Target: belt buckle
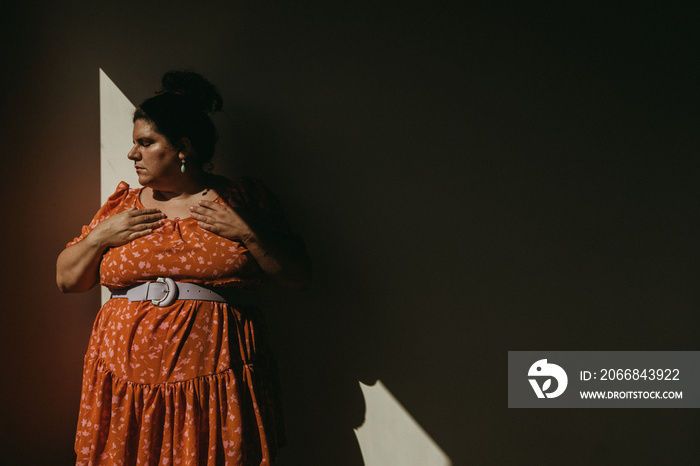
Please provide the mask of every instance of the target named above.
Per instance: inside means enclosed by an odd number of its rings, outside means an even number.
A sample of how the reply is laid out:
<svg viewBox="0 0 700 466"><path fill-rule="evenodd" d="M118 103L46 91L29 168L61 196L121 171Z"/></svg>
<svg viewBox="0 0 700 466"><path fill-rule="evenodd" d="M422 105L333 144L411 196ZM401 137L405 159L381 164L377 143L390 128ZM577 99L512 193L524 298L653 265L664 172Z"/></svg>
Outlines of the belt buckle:
<svg viewBox="0 0 700 466"><path fill-rule="evenodd" d="M165 284L166 288L166 296L161 299L155 299L151 300L151 303L156 306L163 307L167 306L173 303L177 297L178 291L177 285L173 279L166 277L158 277L156 282Z"/></svg>

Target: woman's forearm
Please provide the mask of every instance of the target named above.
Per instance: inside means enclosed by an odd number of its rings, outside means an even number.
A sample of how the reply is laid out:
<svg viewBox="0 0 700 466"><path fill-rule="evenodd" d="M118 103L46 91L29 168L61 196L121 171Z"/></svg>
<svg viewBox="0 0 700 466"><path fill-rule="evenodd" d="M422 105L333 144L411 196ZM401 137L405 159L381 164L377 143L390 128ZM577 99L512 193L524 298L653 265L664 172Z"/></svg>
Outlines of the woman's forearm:
<svg viewBox="0 0 700 466"><path fill-rule="evenodd" d="M88 235L81 241L69 247L62 251L57 260L56 269L56 276L57 284L60 290L65 293L70 292L82 292L88 290L98 283L99 273L99 268L102 256L106 248Z"/></svg>
<svg viewBox="0 0 700 466"><path fill-rule="evenodd" d="M304 289L309 286L311 279L311 262L303 247L270 234L252 232L243 239L243 243L267 276L275 282L285 287L293 289Z"/></svg>
<svg viewBox="0 0 700 466"><path fill-rule="evenodd" d="M311 278L311 266L309 258L301 241L297 241L293 235L278 234L263 222L257 221L244 209L211 201L199 201L197 206L190 207L192 217L198 221L198 225L203 229L233 241L242 241L262 269L269 278L283 286L294 289L304 289L309 285Z"/></svg>
<svg viewBox="0 0 700 466"><path fill-rule="evenodd" d="M99 282L99 267L104 252L110 247L118 246L150 234L156 228L161 226L164 215L157 209L133 209L120 212L109 217L100 223L81 241L65 249L59 256L57 262L57 286L64 292L82 292L88 290Z"/></svg>

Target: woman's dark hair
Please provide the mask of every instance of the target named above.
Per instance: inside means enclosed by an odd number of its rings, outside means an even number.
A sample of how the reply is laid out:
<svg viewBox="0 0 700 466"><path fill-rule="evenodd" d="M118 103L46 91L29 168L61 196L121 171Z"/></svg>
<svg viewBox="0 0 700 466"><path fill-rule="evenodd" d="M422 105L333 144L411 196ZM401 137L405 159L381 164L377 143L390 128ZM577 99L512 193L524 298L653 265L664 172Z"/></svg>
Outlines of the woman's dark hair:
<svg viewBox="0 0 700 466"><path fill-rule="evenodd" d="M190 140L195 156L192 161L200 167L211 160L214 154L214 149L218 136L216 129L208 114L222 109L223 101L221 96L213 85L202 76L192 71L169 71L162 77L162 88L152 97L145 100L134 112L133 121L143 119L154 125L156 131L164 136L173 147L178 148L180 139L186 138Z"/></svg>

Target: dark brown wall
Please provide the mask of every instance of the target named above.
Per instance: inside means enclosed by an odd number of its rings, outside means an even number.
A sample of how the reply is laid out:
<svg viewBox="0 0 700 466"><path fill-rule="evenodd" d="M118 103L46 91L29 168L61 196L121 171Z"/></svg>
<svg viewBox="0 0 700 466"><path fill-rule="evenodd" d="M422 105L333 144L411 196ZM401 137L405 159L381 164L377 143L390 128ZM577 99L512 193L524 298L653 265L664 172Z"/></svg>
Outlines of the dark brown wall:
<svg viewBox="0 0 700 466"><path fill-rule="evenodd" d="M175 2L4 2L1 33L0 130L2 137L2 346L1 463L36 465L69 465L79 397L82 358L99 300L98 294L60 295L54 283L55 257L99 206L99 67L135 102L150 94L167 68L194 68L219 85L228 113L217 120L222 137L217 167L226 174L245 173L260 177L283 199L294 227L307 239L317 275L312 289L303 295L274 290L265 303L282 374L291 445L282 454L283 465L357 465L362 459L352 429L361 424L364 406L358 383L381 379L456 464L627 464L697 462L698 420L693 410L507 410L506 351L511 350L698 350L700 250L698 131L700 95L700 12L693 2L674 2L654 11L635 1L618 7L588 2L276 2L211 1Z"/></svg>

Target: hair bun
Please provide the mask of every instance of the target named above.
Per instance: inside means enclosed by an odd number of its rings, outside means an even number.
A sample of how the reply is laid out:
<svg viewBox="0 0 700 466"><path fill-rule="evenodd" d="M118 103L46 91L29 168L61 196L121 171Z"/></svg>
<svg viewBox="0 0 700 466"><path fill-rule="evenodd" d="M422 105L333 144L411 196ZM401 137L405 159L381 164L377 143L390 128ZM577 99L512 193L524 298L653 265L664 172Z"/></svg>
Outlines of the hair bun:
<svg viewBox="0 0 700 466"><path fill-rule="evenodd" d="M196 109L205 113L210 113L221 110L223 106L223 100L214 85L201 75L191 71L169 71L162 77L162 90L159 92L165 92L180 95L187 98L190 104Z"/></svg>

